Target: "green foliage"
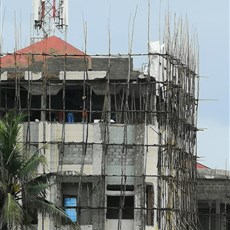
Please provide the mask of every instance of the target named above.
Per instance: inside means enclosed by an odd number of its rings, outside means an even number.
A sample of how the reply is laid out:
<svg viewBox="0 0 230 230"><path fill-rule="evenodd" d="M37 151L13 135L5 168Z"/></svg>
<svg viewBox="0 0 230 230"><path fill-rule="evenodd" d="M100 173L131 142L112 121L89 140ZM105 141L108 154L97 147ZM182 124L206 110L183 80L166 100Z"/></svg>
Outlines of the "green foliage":
<svg viewBox="0 0 230 230"><path fill-rule="evenodd" d="M23 115L16 115L13 113L8 113L0 122L0 228L5 229L13 229L17 226L25 224L30 224L33 218L29 215L35 210L57 217L61 217L67 220L74 228L77 227L68 217L65 213L64 210L46 199L46 192L51 186L55 185L54 181L57 176L53 173L38 174L38 166L45 166L46 162L45 156L40 154L40 151L35 152L32 156L28 157L26 155L23 151L24 147L20 142L19 132L20 134L20 125L24 117Z"/></svg>
<svg viewBox="0 0 230 230"><path fill-rule="evenodd" d="M23 218L23 210L20 204L16 201L14 196L10 193L7 193L4 200L4 203L2 211L2 218L3 224L6 224L8 228L9 229L13 229L13 226L16 225L16 226L20 224Z"/></svg>

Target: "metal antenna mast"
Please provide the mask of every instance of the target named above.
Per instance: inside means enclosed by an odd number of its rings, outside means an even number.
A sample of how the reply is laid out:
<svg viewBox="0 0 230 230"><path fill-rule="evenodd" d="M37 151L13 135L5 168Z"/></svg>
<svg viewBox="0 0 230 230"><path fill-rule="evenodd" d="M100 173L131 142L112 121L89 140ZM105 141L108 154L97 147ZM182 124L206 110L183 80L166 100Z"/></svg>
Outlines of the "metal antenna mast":
<svg viewBox="0 0 230 230"><path fill-rule="evenodd" d="M34 7L33 16L33 21L34 27L37 32L37 34L44 38L51 36L55 33L55 31L56 27L59 31L64 32L67 30L68 24L68 0L33 0L33 9Z"/></svg>

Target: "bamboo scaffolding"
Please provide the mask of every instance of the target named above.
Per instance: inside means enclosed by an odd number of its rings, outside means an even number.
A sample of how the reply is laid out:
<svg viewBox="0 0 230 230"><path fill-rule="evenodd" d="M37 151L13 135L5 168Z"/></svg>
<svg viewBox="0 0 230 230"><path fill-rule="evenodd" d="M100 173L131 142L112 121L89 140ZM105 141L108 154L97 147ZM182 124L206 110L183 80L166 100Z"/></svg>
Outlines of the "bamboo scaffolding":
<svg viewBox="0 0 230 230"><path fill-rule="evenodd" d="M197 229L196 192L196 173L197 147L196 140L199 91L199 52L195 30L191 34L187 20L177 19L176 14L172 20L169 12L165 17L165 26L162 41L164 46L159 53L150 52L150 11L148 17L148 53L133 53L133 46L136 12L130 23L132 27L128 33L128 39L129 45L127 54L112 54L110 28L108 28L109 45L107 54L87 54L87 28L84 22L84 29L85 55L53 55L46 53L25 53L17 51L10 53L3 53L0 48L1 55L12 55L14 59L15 79L0 80L0 111L4 113L8 111L10 106L7 98L10 94L10 90L14 90L14 107L19 112L28 112L26 138L20 143L25 143L28 150L34 145L47 145L52 149L58 148L59 156L57 170L60 178L73 176L73 181L78 184L77 194L79 219L81 218L81 209L90 209L93 216L92 225L100 229L105 228L106 198L107 186L112 178L118 179L120 188L120 198L118 210L118 230L122 230L124 221L122 217L126 199L126 187L130 184L129 179L133 177L135 204L134 208L135 224L144 230L146 224L145 211L154 210L154 222L159 224L159 228L167 230L172 229ZM95 57L108 58L108 64L106 77L99 81L105 88L103 95L104 99L103 104L100 109L94 107L94 80L88 80L88 57ZM86 120L82 121L82 141L67 141L66 136L66 113L81 115L83 110L87 110L89 114ZM63 170L65 153L68 145L82 145L80 168L79 172L69 172ZM86 163L86 157L91 144L94 148L100 146L102 150L101 167L101 175L84 175ZM43 56L42 79L36 83L33 79L28 57L28 66L18 68L18 59L23 55L30 57ZM67 58L80 57L84 59L84 79L77 81L67 79ZM132 79L132 59L136 57L148 57L148 71L144 78ZM122 146L120 157L120 165L121 173L108 173L108 156L110 152L110 146ZM52 80L48 76L47 61L49 57L56 58L62 58L64 69L64 80L58 79L58 73ZM118 80L113 80L111 71L113 58L128 58L127 75ZM40 111L43 129L42 139L36 141L31 139L31 114L36 111ZM146 184L147 178L155 178L157 185L155 189L157 193L153 209L146 208ZM101 142L89 142L89 130L95 114L100 114ZM66 104L68 89L72 87L76 91L82 91L82 110L76 106L70 109ZM157 174L146 174L147 155L152 147L157 151ZM46 131L48 126L53 123L61 123L61 140L48 140ZM124 129L122 144L111 144L110 127L118 125ZM42 85L41 107L37 108L31 104L34 96L32 92L33 86ZM61 87L62 108L53 108L52 87ZM128 152L130 148L135 152L134 160L135 170L133 174L127 176ZM92 183L95 193L91 193L87 183L87 206L82 205L82 187L86 180ZM157 58L158 79L153 79L150 69L152 65L150 61L153 56ZM135 127L135 144L129 144L129 125ZM62 121L52 121L52 114L62 112ZM157 136L158 140L154 140L156 144L151 144L148 128ZM22 92L26 94L27 104L23 107ZM26 69L29 73L28 80L23 79L23 73ZM93 206L90 199L94 199L98 194L98 199ZM159 25L159 39L161 40L161 29ZM0 63L1 74L5 71ZM61 191L61 182L57 184ZM114 117L115 124L110 123ZM162 17L159 13L159 24ZM44 148L43 155L48 152ZM99 210L96 215L93 210ZM60 200L59 193L56 197Z"/></svg>

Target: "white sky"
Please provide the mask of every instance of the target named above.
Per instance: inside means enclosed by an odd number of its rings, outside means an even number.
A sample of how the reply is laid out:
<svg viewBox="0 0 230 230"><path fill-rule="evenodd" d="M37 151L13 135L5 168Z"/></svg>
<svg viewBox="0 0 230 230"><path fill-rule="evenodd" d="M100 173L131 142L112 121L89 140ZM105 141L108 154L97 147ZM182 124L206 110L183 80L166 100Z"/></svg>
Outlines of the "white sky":
<svg viewBox="0 0 230 230"><path fill-rule="evenodd" d="M199 127L208 129L199 134L198 144L198 155L201 157L200 162L214 168L221 168L225 169L226 161L229 168L229 57L229 0L150 0L151 4L151 40L158 40L159 22L159 12L161 12L161 22L163 22L165 12L169 10L173 14L175 13L179 16L188 17L190 24L197 29L199 38L200 52L200 75L209 77L207 78L202 78L200 82L200 99L216 99L219 101L200 101L199 118ZM136 7L138 7L135 23L135 28L133 48L133 52L140 53L146 52L147 48L147 32L148 0L69 0L69 19L68 42L80 49L84 49L83 21L87 22L88 37L87 42L87 52L90 54L101 53L108 53L108 26L110 17L111 43L113 53L127 53L128 47L128 38L129 18L134 16ZM32 9L32 0L2 0L3 9L0 18L4 17L3 42L3 51L13 52L15 45L15 27L14 18L16 13L17 23L17 29L21 23L21 47L28 45L30 41L30 20ZM135 67L140 68L143 60L135 60Z"/></svg>

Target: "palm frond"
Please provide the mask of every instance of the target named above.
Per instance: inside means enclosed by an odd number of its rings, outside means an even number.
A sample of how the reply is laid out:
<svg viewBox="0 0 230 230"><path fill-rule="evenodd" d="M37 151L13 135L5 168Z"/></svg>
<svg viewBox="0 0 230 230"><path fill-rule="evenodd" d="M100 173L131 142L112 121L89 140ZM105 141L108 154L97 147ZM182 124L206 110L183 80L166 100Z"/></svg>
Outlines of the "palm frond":
<svg viewBox="0 0 230 230"><path fill-rule="evenodd" d="M7 184L5 183L0 179L0 191L5 192L7 188Z"/></svg>
<svg viewBox="0 0 230 230"><path fill-rule="evenodd" d="M45 199L46 195L46 190L53 186L57 175L57 173L45 173L41 175L38 175L37 170L40 165L46 165L46 157L39 154L39 150L34 153L31 157L25 158L23 151L23 147L19 141L20 127L21 129L20 123L23 121L24 115L17 115L13 113L8 113L4 118L0 120L0 202L0 214L1 224L8 227L8 229L13 229L14 225L17 226L27 223L31 223L30 211L36 210L43 213L46 213L54 217L60 217L76 229L80 229L78 225L72 222L63 209L57 205Z"/></svg>
<svg viewBox="0 0 230 230"><path fill-rule="evenodd" d="M34 195L36 196L43 195L46 189L50 189L53 186L57 184L55 183L51 183L53 184L47 183L45 184L39 184L28 186L26 186L26 192L29 193L27 194L31 196L31 195L33 196Z"/></svg>
<svg viewBox="0 0 230 230"><path fill-rule="evenodd" d="M21 158L20 154L19 156L20 153L19 153L17 145L13 145L15 146L12 146L12 149L10 153L9 154L8 159L6 159L6 165L7 165L12 162L13 161L11 161L14 156L14 161L16 156L17 157Z"/></svg>
<svg viewBox="0 0 230 230"><path fill-rule="evenodd" d="M22 178L27 177L31 178L31 174L33 176L36 171L37 173L37 169L39 165L45 165L46 163L46 157L43 155L38 155L38 153L36 153L32 155L27 161L23 167L20 171L20 177Z"/></svg>
<svg viewBox="0 0 230 230"><path fill-rule="evenodd" d="M7 144L6 147L8 146L12 146L16 144L19 138L20 124L21 123L23 119L23 115L19 114L20 115L16 115L12 112L7 114L6 115L0 122L0 138L3 139L4 143ZM10 139L7 137L11 137ZM3 144L2 146L4 146Z"/></svg>
<svg viewBox="0 0 230 230"><path fill-rule="evenodd" d="M23 180L22 185L28 186L32 186L38 184L46 184L51 183L49 182L53 180L53 177L54 179L57 175L57 173L53 173L51 172L49 173L44 173L31 179L27 181L24 181Z"/></svg>
<svg viewBox="0 0 230 230"><path fill-rule="evenodd" d="M31 228L34 226L31 224L34 218L33 217L31 214L34 212L36 212L35 208L34 210L29 210L29 212L26 211L28 210L24 210L24 215L23 224L27 226L26 227L27 227L31 230ZM24 228L26 229L28 228Z"/></svg>
<svg viewBox="0 0 230 230"><path fill-rule="evenodd" d="M21 206L14 198L11 193L7 193L6 197L5 198L5 202L3 206L2 213L2 220L5 225L6 223L9 229L13 229L13 225L19 225L22 223L24 215L23 210Z"/></svg>
<svg viewBox="0 0 230 230"><path fill-rule="evenodd" d="M74 223L67 215L63 209L51 202L41 197L37 197L37 199L32 203L36 205L37 210L43 213L45 213L50 214L56 218L59 217L66 221L66 223L70 224L75 229L80 229L78 225L79 224Z"/></svg>
<svg viewBox="0 0 230 230"><path fill-rule="evenodd" d="M0 180L0 214L2 209L2 208L4 204L6 193L7 195L7 184Z"/></svg>
<svg viewBox="0 0 230 230"><path fill-rule="evenodd" d="M20 168L22 159L20 151L20 147L18 143L20 127L20 123L23 119L22 115L17 115L16 117L14 113L9 113L1 120L0 121L0 147L1 163L1 167L4 167L11 174L15 173Z"/></svg>

